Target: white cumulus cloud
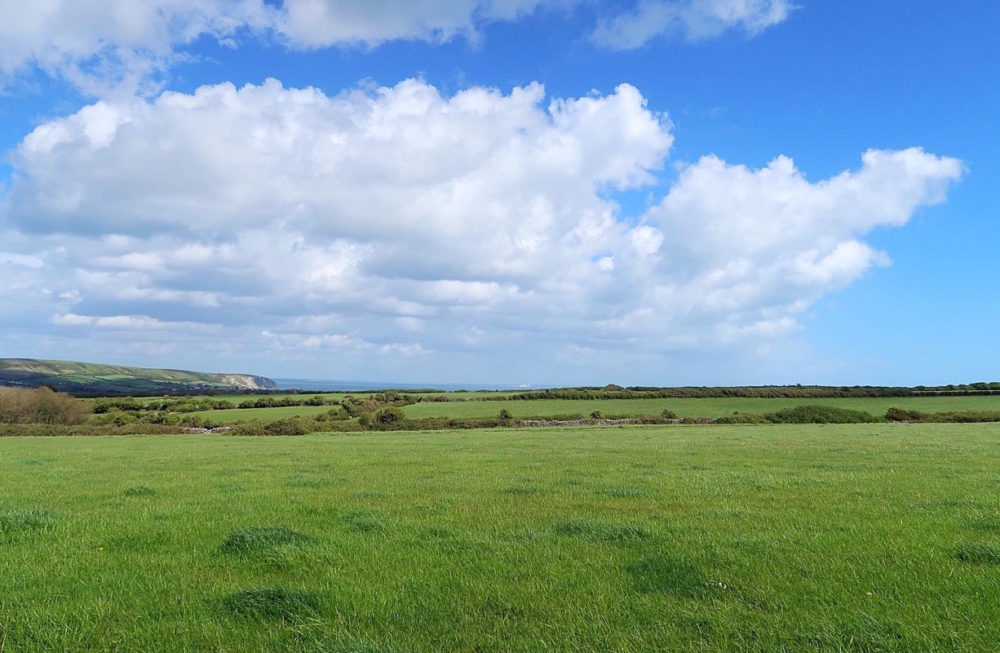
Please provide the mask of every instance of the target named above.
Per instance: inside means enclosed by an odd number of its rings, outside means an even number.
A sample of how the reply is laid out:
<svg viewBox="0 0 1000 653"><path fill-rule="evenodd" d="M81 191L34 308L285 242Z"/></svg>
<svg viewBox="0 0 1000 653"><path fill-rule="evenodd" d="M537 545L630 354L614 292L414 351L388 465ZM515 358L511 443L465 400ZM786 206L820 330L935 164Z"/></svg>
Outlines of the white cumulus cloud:
<svg viewBox="0 0 1000 653"><path fill-rule="evenodd" d="M358 2L350 0L284 0L276 24L277 30L293 47L312 48L354 43L372 46L391 40L421 40L439 42L459 36L474 40L480 26L489 22L514 20L532 12L541 5L559 5L570 4L565 0L411 0L404 2Z"/></svg>
<svg viewBox="0 0 1000 653"><path fill-rule="evenodd" d="M583 10L597 22L593 42L621 50L638 47L658 36L672 36L687 40L707 39L736 27L752 35L786 19L793 8L787 0L642 0L635 6L579 0L382 0L373 3L354 0L148 0L125 2L118 0L0 2L0 83L26 71L38 70L67 81L92 96L127 95L138 89L147 94L158 89L172 65L198 55L191 48L199 39L210 38L223 45L236 48L249 39L278 44L292 50L313 50L332 47L376 47L385 42L403 40L442 43L459 38L478 43L484 28L492 23L517 21L546 10L556 17Z"/></svg>
<svg viewBox="0 0 1000 653"><path fill-rule="evenodd" d="M173 63L177 48L205 35L220 39L231 38L243 31L268 29L274 22L273 10L259 0L149 0L122 2L118 0L35 0L28 2L0 2L0 75L10 76L32 66L65 78L88 92L100 94L117 87L135 88L149 76Z"/></svg>
<svg viewBox="0 0 1000 653"><path fill-rule="evenodd" d="M755 347L800 327L799 317L818 300L890 259L864 240L873 228L903 226L919 209L945 200L948 187L963 175L962 162L916 149L864 152L858 166L827 179L811 181L784 155L759 170L708 156L682 169L674 183L659 182L673 139L670 120L648 107L639 89L623 84L611 94L549 99L538 83L504 92L477 86L448 97L421 80L330 96L314 89L291 89L271 80L241 88L223 84L146 99L98 102L64 118L42 124L10 154L15 179L0 202L0 228L6 248L0 262L9 271L1 321L11 329L43 317L68 338L82 330L152 348L156 332L182 333L193 350L244 357L251 351L316 360L326 355L361 369L337 374L359 376L376 352L382 364L418 357L446 373L471 365L537 363L559 353L582 361L583 352L659 352L726 346ZM624 215L613 192L638 188L660 199L640 215Z"/></svg>

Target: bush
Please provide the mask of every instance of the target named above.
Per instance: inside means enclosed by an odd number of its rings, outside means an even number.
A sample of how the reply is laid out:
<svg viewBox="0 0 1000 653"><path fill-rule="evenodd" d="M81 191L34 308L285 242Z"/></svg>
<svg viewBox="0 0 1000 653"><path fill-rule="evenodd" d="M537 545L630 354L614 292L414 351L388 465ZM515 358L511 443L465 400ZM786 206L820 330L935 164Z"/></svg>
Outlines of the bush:
<svg viewBox="0 0 1000 653"><path fill-rule="evenodd" d="M734 413L730 416L720 417L713 421L718 424L836 424L869 423L882 421L881 419L865 412L829 406L809 405L779 410L773 413L764 414L752 413Z"/></svg>
<svg viewBox="0 0 1000 653"><path fill-rule="evenodd" d="M498 415L498 419L505 421L513 420L513 415L508 409L504 408L499 411Z"/></svg>
<svg viewBox="0 0 1000 653"><path fill-rule="evenodd" d="M377 411L374 415L374 422L381 426L388 426L397 424L402 422L405 420L405 416L402 410L395 407L389 407Z"/></svg>
<svg viewBox="0 0 1000 653"><path fill-rule="evenodd" d="M714 423L721 424L766 424L770 423L766 415L755 413L746 413L734 412L732 415L715 418ZM689 424L694 422L685 422Z"/></svg>
<svg viewBox="0 0 1000 653"><path fill-rule="evenodd" d="M885 419L889 421L908 422L964 423L977 423L996 422L1000 421L1000 411L955 411L936 413L926 413L914 410L908 410L896 408L890 408L886 414Z"/></svg>
<svg viewBox="0 0 1000 653"><path fill-rule="evenodd" d="M0 388L0 423L15 424L47 424L76 425L84 423L90 415L90 407L84 402L68 395L56 392L46 387L34 389L10 388Z"/></svg>
<svg viewBox="0 0 1000 653"><path fill-rule="evenodd" d="M874 423L882 420L866 412L830 406L814 405L808 405L785 409L766 415L769 422L777 423L808 424L806 423L826 424Z"/></svg>
<svg viewBox="0 0 1000 653"><path fill-rule="evenodd" d="M885 419L889 421L907 422L914 421L924 421L928 416L927 414L913 410L909 410L892 407L886 412Z"/></svg>
<svg viewBox="0 0 1000 653"><path fill-rule="evenodd" d="M114 409L99 415L93 420L95 424L104 425L110 425L119 427L135 423L139 420L134 414Z"/></svg>
<svg viewBox="0 0 1000 653"><path fill-rule="evenodd" d="M244 423L237 426L232 432L238 435L261 435L274 436L297 435L304 435L310 431L308 430L301 420L294 418L289 418L266 423L252 422L254 423Z"/></svg>

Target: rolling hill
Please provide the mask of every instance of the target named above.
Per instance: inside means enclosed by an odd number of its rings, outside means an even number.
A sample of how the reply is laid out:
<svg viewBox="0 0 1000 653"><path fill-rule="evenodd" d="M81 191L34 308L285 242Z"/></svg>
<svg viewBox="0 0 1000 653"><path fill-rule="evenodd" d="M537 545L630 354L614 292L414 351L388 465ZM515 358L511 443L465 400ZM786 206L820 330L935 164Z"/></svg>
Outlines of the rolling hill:
<svg viewBox="0 0 1000 653"><path fill-rule="evenodd" d="M0 385L26 387L48 386L58 391L81 395L140 395L181 394L215 392L235 392L277 389L276 383L270 379L254 375L209 373L164 369L152 369L65 361L8 358L0 360Z"/></svg>

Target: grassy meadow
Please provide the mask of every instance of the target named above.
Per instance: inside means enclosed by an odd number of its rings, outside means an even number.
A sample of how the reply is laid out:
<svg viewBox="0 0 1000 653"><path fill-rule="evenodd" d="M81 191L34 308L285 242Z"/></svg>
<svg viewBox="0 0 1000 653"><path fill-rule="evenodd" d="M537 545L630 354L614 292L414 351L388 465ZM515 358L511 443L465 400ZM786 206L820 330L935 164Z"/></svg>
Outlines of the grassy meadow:
<svg viewBox="0 0 1000 653"><path fill-rule="evenodd" d="M263 398L268 398L276 400L287 399L306 399L311 397L318 396L329 402L337 402L349 395L345 393L330 393L326 392L310 393L294 393L271 392L264 394L215 394L210 397L215 401L223 401L232 404L234 408L243 402L257 400ZM139 397L134 400L140 403L145 404L163 401L164 397L160 396ZM204 395L200 395L195 397L203 399Z"/></svg>
<svg viewBox="0 0 1000 653"><path fill-rule="evenodd" d="M242 438L218 435L0 439L0 650L592 651L725 650L993 651L1000 637L1000 424L873 424L834 426L675 426L313 435L293 438Z"/></svg>
<svg viewBox="0 0 1000 653"><path fill-rule="evenodd" d="M932 413L952 411L977 411L1000 410L1000 395L963 396L832 398L753 398L611 399L571 400L567 399L487 400L450 393L451 401L424 401L403 407L404 415L410 419L441 417L460 419L494 418L505 408L516 419L564 416L590 416L595 410L606 416L655 416L667 409L681 417L700 418L718 418L737 412L767 413L797 406L832 406L861 411L880 417L893 407ZM296 416L309 417L325 413L335 406L292 406L238 409L235 405L248 398L244 396L229 397L222 395L212 399L233 402L234 408L197 411L186 414L219 423L278 420ZM277 400L287 397L303 400L314 395L279 395L269 395ZM321 394L327 401L334 402L343 399L345 395ZM436 395L413 395L420 397Z"/></svg>
<svg viewBox="0 0 1000 653"><path fill-rule="evenodd" d="M889 408L896 407L930 413L953 411L1000 410L1000 395L955 396L832 398L746 398L742 397L722 398L610 399L577 400L557 399L508 400L449 402L424 402L405 406L404 411L409 418L439 417L476 418L495 417L501 409L506 409L516 418L565 415L589 415L596 410L605 415L657 415L667 408L681 417L720 417L737 412L767 413L797 406L832 406L866 412L876 416L883 416Z"/></svg>
<svg viewBox="0 0 1000 653"><path fill-rule="evenodd" d="M240 408L198 411L188 413L188 415L205 418L217 422L236 422L260 420L275 420L298 416L308 417L322 414L330 411L334 406L327 405L325 406L295 406L239 409Z"/></svg>

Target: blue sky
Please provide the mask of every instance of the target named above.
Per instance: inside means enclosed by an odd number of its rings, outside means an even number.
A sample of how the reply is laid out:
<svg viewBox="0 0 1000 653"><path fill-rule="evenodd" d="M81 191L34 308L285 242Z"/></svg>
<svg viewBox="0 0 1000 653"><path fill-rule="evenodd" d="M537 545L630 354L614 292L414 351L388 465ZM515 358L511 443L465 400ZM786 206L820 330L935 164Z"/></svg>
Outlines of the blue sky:
<svg viewBox="0 0 1000 653"><path fill-rule="evenodd" d="M0 7L0 288L1 355L73 359L301 377L428 383L631 384L933 384L995 379L999 360L991 333L1000 316L993 281L997 276L1000 81L1000 47L991 33L1000 16L995 3L644 0L635 4L569 0L486 0L356 3L339 0L151 0L126 13L117 2L94 2L85 15L69 0L29 10Z"/></svg>

